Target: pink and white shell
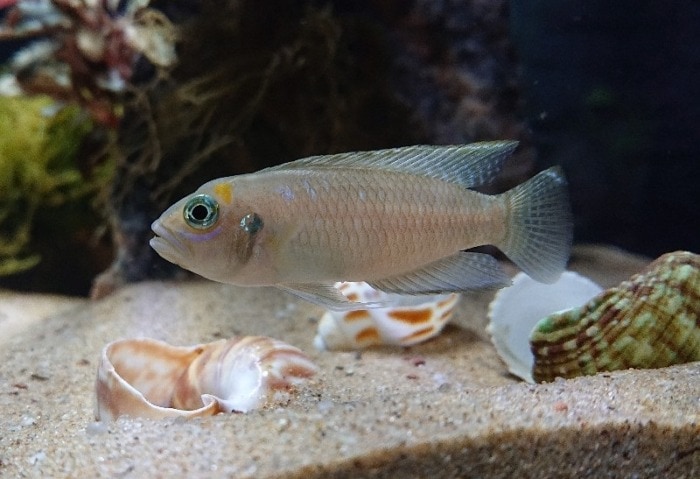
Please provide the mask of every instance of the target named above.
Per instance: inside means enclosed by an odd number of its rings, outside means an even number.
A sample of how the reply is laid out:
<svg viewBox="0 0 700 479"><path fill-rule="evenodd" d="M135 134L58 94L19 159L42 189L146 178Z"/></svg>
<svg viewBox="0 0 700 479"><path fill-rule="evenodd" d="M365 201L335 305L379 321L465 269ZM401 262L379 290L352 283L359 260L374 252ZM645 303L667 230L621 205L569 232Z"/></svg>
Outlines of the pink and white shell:
<svg viewBox="0 0 700 479"><path fill-rule="evenodd" d="M96 419L102 421L114 420L121 415L158 419L168 417L197 417L214 415L218 413L245 412L285 399L293 388L316 373L317 367L300 349L275 339L257 336L244 336L203 344L182 347L147 338L118 340L106 345L101 354L96 383Z"/></svg>

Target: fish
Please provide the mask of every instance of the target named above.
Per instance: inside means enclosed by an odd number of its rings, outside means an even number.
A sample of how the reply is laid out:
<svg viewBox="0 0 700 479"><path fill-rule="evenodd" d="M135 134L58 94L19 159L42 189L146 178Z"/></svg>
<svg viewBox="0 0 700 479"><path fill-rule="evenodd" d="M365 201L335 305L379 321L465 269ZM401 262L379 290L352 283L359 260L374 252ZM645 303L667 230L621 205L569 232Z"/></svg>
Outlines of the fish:
<svg viewBox="0 0 700 479"><path fill-rule="evenodd" d="M467 250L483 245L495 245L523 271L538 282L553 283L565 268L572 244L573 226L566 179L560 166L551 167L505 193L490 195L472 190L493 180L517 145L516 141L505 140L443 146L421 145L308 157L248 174L214 179L172 205L152 225L151 247L165 259L210 280L242 286L273 286L334 311L382 306L378 303L351 302L332 285L340 281L364 281L376 289L393 294L424 295L501 288L510 284L510 278L492 255Z"/></svg>

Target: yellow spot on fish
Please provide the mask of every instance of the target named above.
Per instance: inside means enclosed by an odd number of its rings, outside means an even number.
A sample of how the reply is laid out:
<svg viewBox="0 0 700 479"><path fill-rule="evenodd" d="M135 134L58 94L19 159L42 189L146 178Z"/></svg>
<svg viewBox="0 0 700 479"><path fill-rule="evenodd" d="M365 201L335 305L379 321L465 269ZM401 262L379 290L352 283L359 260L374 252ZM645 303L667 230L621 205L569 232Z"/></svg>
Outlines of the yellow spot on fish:
<svg viewBox="0 0 700 479"><path fill-rule="evenodd" d="M214 186L214 191L216 195L220 201L226 204L230 204L232 201L232 186L228 183L220 183Z"/></svg>

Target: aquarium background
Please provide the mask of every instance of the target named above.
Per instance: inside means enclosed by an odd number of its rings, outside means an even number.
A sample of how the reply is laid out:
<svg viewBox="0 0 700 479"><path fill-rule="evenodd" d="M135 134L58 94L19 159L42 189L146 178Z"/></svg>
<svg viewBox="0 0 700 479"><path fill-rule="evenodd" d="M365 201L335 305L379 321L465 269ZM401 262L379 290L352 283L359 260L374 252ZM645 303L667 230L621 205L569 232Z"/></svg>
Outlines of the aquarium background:
<svg viewBox="0 0 700 479"><path fill-rule="evenodd" d="M254 170L307 155L421 143L444 144L503 138L520 139L521 147L491 192L503 191L553 163L563 165L570 183L576 242L609 243L632 252L652 256L677 249L700 251L697 227L700 222L700 165L697 148L700 131L700 1L658 2L584 0L536 1L382 0L350 2L334 1L152 2L177 24L188 26L174 83L147 92L156 100L166 98L177 86L221 69L244 75L265 66L264 60L284 51L281 66L267 82L260 100L242 122L237 102L252 96L247 93L217 103L217 129L227 132L227 121L236 144L222 149L156 201L149 196L191 160L189 130L169 123L172 150L163 157L162 168L134 178L129 176L143 149L142 127L128 128L141 118L139 109L128 110L116 131L126 167L117 169L101 223L112 230L112 247L92 240L84 230L77 235L58 231L76 226L72 221L58 221L49 210L50 224L37 224L32 233L42 261L29 271L0 278L0 286L86 295L95 276L108 266L110 249L117 251L112 271L125 282L174 274L148 249L149 225L169 201L187 193L207 178ZM141 60L136 67L135 84L143 86L152 78L153 68ZM25 42L0 42L0 61L7 61ZM196 30L196 18L208 15L200 24L219 27ZM176 111L178 106L163 103L165 111ZM250 84L253 93L262 80Z"/></svg>
<svg viewBox="0 0 700 479"><path fill-rule="evenodd" d="M652 256L677 249L700 250L697 227L700 223L700 159L698 149L700 137L700 1L649 2L562 1L550 2L511 1L511 36L522 66L522 87L526 97L525 115L531 127L540 165L563 164L571 183L571 194L576 220L576 241L610 243L632 251Z"/></svg>

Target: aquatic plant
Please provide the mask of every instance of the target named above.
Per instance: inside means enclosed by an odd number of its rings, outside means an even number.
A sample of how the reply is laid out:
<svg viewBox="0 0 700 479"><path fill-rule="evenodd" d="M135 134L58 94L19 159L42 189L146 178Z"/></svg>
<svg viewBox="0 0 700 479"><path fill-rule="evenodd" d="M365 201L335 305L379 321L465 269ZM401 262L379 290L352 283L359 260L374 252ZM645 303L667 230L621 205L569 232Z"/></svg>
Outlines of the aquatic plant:
<svg viewBox="0 0 700 479"><path fill-rule="evenodd" d="M92 127L92 122L76 107L56 108L51 98L40 96L31 98L23 97L0 97L0 276L16 273L27 269L37 264L40 258L31 245L31 233L38 210L54 211L65 204L83 199L100 188L109 176L106 165L100 168L96 175L85 178L74 161L83 139Z"/></svg>
<svg viewBox="0 0 700 479"><path fill-rule="evenodd" d="M168 19L159 11L148 8L148 1L46 0L17 0L2 5L10 6L0 26L0 40L34 40L17 52L3 69L4 73L0 78L0 94L16 96L22 94L36 98L3 98L2 128L0 134L4 147L0 160L4 167L1 211L2 233L0 274L16 273L38 264L39 255L29 253L33 221L38 211L106 190L113 173L112 162L94 164L95 157L76 159L82 138L90 131L94 137L109 138L103 130L118 128L124 109L125 91L134 87L133 80L137 65L142 57L162 70L175 63L175 31ZM75 218L70 218L62 225L65 232L77 227ZM86 181L81 174L89 171L93 177ZM106 147L108 141L102 140L97 149ZM52 108L54 114L43 115ZM25 109L19 105L32 105Z"/></svg>

